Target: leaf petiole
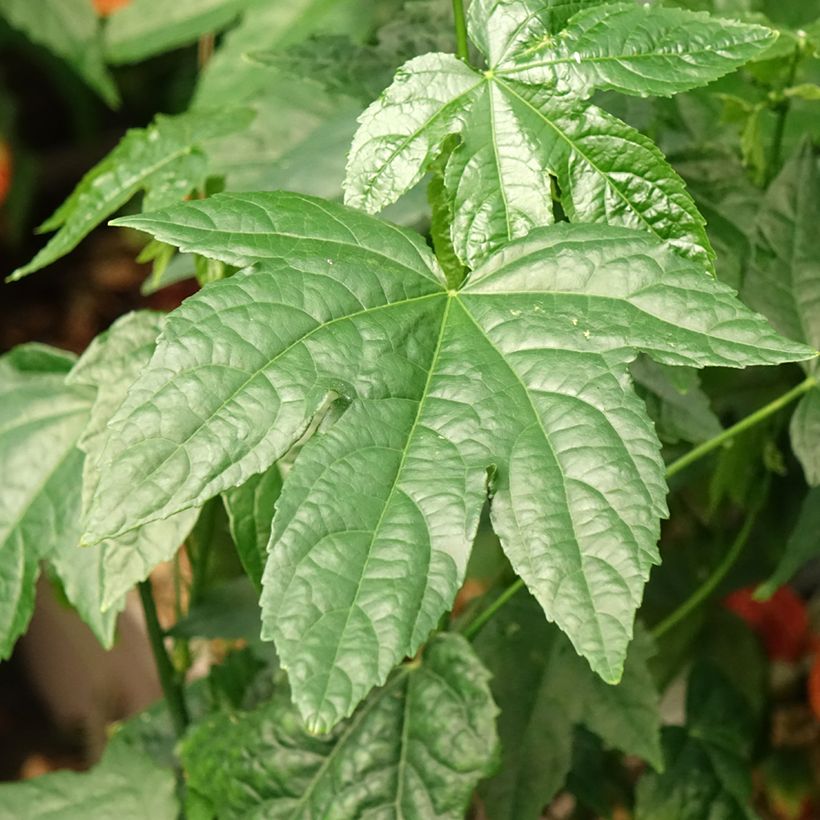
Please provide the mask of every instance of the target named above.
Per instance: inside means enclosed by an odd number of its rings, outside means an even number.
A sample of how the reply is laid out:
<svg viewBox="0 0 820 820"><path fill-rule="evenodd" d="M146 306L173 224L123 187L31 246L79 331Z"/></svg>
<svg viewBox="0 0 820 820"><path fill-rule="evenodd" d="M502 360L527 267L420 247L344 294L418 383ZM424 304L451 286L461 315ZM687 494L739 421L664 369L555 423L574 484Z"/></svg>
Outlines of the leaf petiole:
<svg viewBox="0 0 820 820"><path fill-rule="evenodd" d="M453 6L456 40L456 55L467 64L469 61L469 57L467 29L464 5L464 0L453 0Z"/></svg>

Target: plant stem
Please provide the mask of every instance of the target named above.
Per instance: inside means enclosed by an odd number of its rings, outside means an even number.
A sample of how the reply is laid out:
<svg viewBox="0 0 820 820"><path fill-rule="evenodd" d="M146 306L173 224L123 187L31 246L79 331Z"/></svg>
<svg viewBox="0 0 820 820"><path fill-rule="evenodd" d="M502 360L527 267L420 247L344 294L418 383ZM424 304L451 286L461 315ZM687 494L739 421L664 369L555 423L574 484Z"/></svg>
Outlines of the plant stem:
<svg viewBox="0 0 820 820"><path fill-rule="evenodd" d="M760 504L751 510L735 540L719 565L699 587L677 608L651 630L652 637L657 640L664 635L708 599L734 565L742 552L751 534L759 510Z"/></svg>
<svg viewBox="0 0 820 820"><path fill-rule="evenodd" d="M816 377L810 376L796 387L708 441L696 447L666 468L666 476L671 477L726 443L741 433L753 427L799 398L817 385ZM654 633L656 637L664 633L709 595L735 562L747 540L757 514L756 509L749 517L737 539L714 574L693 595L684 605L658 625ZM462 633L471 640L495 614L524 586L524 582L518 577L493 603L466 625Z"/></svg>
<svg viewBox="0 0 820 820"><path fill-rule="evenodd" d="M476 636L487 622L507 603L514 597L516 593L524 587L524 581L519 577L515 582L502 592L496 600L476 617L466 625L463 631L464 636L470 640Z"/></svg>
<svg viewBox="0 0 820 820"><path fill-rule="evenodd" d="M177 678L176 672L167 653L164 643L163 632L159 622L150 579L138 583L138 587L146 622L149 640L164 696L177 736L181 736L190 722L183 689Z"/></svg>
<svg viewBox="0 0 820 820"><path fill-rule="evenodd" d="M456 45L456 53L459 58L465 62L469 62L469 57L466 20L464 5L464 0L453 0L453 8L455 23Z"/></svg>
<svg viewBox="0 0 820 820"><path fill-rule="evenodd" d="M741 433L751 428L790 404L802 396L817 385L816 379L811 375L798 386L779 397L767 405L711 439L696 447L669 465L666 470L667 477L672 477L716 449L724 445Z"/></svg>
<svg viewBox="0 0 820 820"><path fill-rule="evenodd" d="M767 183L771 181L777 174L779 169L786 123L791 106L791 101L787 96L776 107L777 117L770 152L767 174ZM790 65L789 72L784 89L791 87L795 81L799 64L802 56L804 43L798 40Z"/></svg>

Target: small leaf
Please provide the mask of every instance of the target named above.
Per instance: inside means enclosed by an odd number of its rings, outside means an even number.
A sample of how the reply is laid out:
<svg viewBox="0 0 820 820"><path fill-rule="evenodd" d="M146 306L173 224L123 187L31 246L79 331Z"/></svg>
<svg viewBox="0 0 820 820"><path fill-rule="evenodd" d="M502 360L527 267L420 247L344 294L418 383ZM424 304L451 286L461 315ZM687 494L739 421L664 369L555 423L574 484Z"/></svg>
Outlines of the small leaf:
<svg viewBox="0 0 820 820"><path fill-rule="evenodd" d="M40 228L44 231L60 230L28 264L18 269L9 278L12 282L50 264L73 249L95 227L125 204L140 190L144 190L155 207L173 203L204 181L204 164L194 153L195 146L207 139L242 129L249 123L252 113L245 109L234 109L229 111L188 113L173 117L158 115L154 123L146 129L131 129L112 152L85 175L72 194Z"/></svg>
<svg viewBox="0 0 820 820"><path fill-rule="evenodd" d="M100 763L87 772L60 771L46 774L23 782L0 785L0 819L5 820L52 820L56 818L63 820L141 820L149 816L153 820L178 820L179 807L175 792L176 784L172 769L158 766L149 758L135 749L119 746L107 751Z"/></svg>
<svg viewBox="0 0 820 820"><path fill-rule="evenodd" d="M164 0L131 0L126 6L110 15L105 30L105 57L108 62L114 64L133 63L175 48L195 42L201 35L217 32L229 24L249 4L249 0L176 0L170 4Z"/></svg>
<svg viewBox="0 0 820 820"><path fill-rule="evenodd" d="M119 104L119 95L115 84L104 63L97 18L90 0L4 0L0 0L0 17L13 27L22 31L35 43L46 48L69 63L84 80L112 107Z"/></svg>
<svg viewBox="0 0 820 820"><path fill-rule="evenodd" d="M418 182L438 152L439 144L448 136L461 130L465 113L482 83L482 78L453 55L433 53L412 59L399 69L392 84L359 118L360 125L350 149L345 186L345 203L372 213L381 210Z"/></svg>
<svg viewBox="0 0 820 820"><path fill-rule="evenodd" d="M267 545L270 537L275 506L282 487L282 478L278 466L274 464L266 472L253 476L242 486L228 490L222 495L229 519L231 534L244 569L258 590L261 591L263 570L267 556Z"/></svg>
<svg viewBox="0 0 820 820"><path fill-rule="evenodd" d="M820 486L820 386L809 392L798 405L792 417L790 428L790 434L793 449L803 468L807 483L813 487Z"/></svg>
<svg viewBox="0 0 820 820"><path fill-rule="evenodd" d="M820 488L814 488L808 492L803 501L798 519L789 537L777 566L771 576L759 586L755 593L755 600L768 600L780 587L789 582L797 571L820 552Z"/></svg>
<svg viewBox="0 0 820 820"><path fill-rule="evenodd" d="M765 27L712 18L708 15L677 9L627 3L601 4L575 14L559 37L548 34L517 48L502 62L491 67L511 79L546 86L558 93L587 97L597 90L613 90L628 94L666 96L707 84L733 70L763 51L774 41L775 33Z"/></svg>
<svg viewBox="0 0 820 820"><path fill-rule="evenodd" d="M487 673L462 637L447 634L432 641L421 660L399 668L383 689L375 691L348 722L339 726L331 735L318 737L304 733L291 706L286 688L278 687L270 701L251 712L215 716L196 726L184 741L181 752L187 785L198 805L207 807L202 816L215 816L223 820L253 816L303 818L362 817L375 812L404 817L462 818L476 783L491 770L496 758L495 707L490 696Z"/></svg>
<svg viewBox="0 0 820 820"><path fill-rule="evenodd" d="M3 486L0 495L0 660L9 656L16 640L25 630L34 608L35 585L41 560L76 544L80 531L80 480L83 456L75 445L86 424L91 400L88 390L66 388L65 377L70 360L61 352L38 345L18 348L0 359L0 461L3 466Z"/></svg>

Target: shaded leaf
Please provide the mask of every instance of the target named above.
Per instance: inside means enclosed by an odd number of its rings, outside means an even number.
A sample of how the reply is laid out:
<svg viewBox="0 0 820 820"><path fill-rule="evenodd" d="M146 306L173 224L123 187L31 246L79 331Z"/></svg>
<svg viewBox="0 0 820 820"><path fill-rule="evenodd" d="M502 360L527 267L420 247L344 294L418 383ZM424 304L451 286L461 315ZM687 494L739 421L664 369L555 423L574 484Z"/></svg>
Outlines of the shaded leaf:
<svg viewBox="0 0 820 820"><path fill-rule="evenodd" d="M254 476L241 486L227 491L222 495L229 518L231 534L244 569L256 587L261 591L262 574L267 556L267 549L276 502L281 491L282 479L278 465L274 465L265 472Z"/></svg>
<svg viewBox="0 0 820 820"><path fill-rule="evenodd" d="M481 792L489 816L496 820L536 817L562 786L570 768L576 726L583 723L619 750L644 757L654 768L661 768L659 697L646 664L652 645L641 631L630 649L621 683L614 687L603 683L576 654L567 639L545 619L542 610L530 596L519 594L483 629L476 641L476 650L492 674L492 692L501 711L499 720L502 760L500 771L483 785Z"/></svg>
<svg viewBox="0 0 820 820"><path fill-rule="evenodd" d="M158 766L148 757L134 749L119 746L107 751L100 763L87 772L57 771L26 781L0 785L0 818L7 820L18 820L24 816L28 820L112 820L143 820L147 817L157 820L177 820L179 808L175 792L176 784L172 768Z"/></svg>
<svg viewBox="0 0 820 820"><path fill-rule="evenodd" d="M798 519L789 537L777 566L771 576L759 586L755 593L755 599L760 600L768 599L783 585L789 582L797 571L810 560L820 554L820 487L809 491L803 501Z"/></svg>
<svg viewBox="0 0 820 820"><path fill-rule="evenodd" d="M105 29L105 56L108 63L118 64L136 62L168 50L195 42L201 35L218 32L232 21L249 4L249 0L176 0L172 4L162 0L131 0L128 4L109 16Z"/></svg>
<svg viewBox="0 0 820 820"><path fill-rule="evenodd" d="M91 0L13 0L0 0L0 16L13 27L20 30L35 43L46 48L69 63L85 81L111 106L118 105L119 95L113 80L105 67L97 17Z"/></svg>
<svg viewBox="0 0 820 820"><path fill-rule="evenodd" d="M496 710L489 693L488 676L468 644L457 635L436 637L420 660L398 669L384 688L373 693L350 720L328 736L309 736L300 726L285 687L278 687L270 701L251 712L212 718L195 727L181 747L188 786L203 817L242 818L253 816L300 818L358 818L369 814L410 817L462 818L475 785L494 765L497 742L494 725Z"/></svg>
<svg viewBox="0 0 820 820"><path fill-rule="evenodd" d="M72 361L62 352L37 345L18 348L0 359L0 460L3 483L0 495L0 658L8 658L16 640L25 630L32 613L40 561L76 544L80 533L80 479L83 455L75 446L86 424L92 395L88 390L66 388L65 375Z"/></svg>

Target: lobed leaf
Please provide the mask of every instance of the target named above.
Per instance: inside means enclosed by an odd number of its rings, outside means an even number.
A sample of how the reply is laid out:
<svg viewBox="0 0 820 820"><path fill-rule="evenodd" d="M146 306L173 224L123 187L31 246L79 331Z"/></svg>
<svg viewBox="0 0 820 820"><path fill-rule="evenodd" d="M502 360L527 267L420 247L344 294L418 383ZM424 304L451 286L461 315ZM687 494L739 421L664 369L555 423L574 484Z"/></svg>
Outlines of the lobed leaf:
<svg viewBox="0 0 820 820"><path fill-rule="evenodd" d="M563 785L571 765L575 728L583 723L620 751L644 757L655 769L662 769L657 692L647 665L652 643L639 632L627 658L622 682L613 688L594 676L557 629L546 622L536 602L531 596L518 595L482 630L476 641L476 650L492 675L492 694L500 709L498 725L503 755L500 770L480 787L488 815L496 820L536 817Z"/></svg>
<svg viewBox="0 0 820 820"><path fill-rule="evenodd" d="M663 468L652 424L631 386L627 368L640 349L665 364L738 366L788 361L810 355L810 349L780 338L725 287L645 234L603 226L561 225L537 230L492 256L459 290L448 289L422 238L341 206L293 194L224 195L121 221L176 246L251 269L209 286L168 317L155 354L109 425L100 488L89 510L87 542L99 541L196 505L260 472L286 453L333 398L349 405L339 419L303 446L278 501L262 597L264 636L274 638L302 714L317 730L337 723L404 656L413 655L456 595L492 474L492 519L504 550L543 608L606 681L618 681L645 579L657 557L658 518L665 514Z"/></svg>
<svg viewBox="0 0 820 820"><path fill-rule="evenodd" d="M383 816L462 818L476 783L491 770L496 758L495 706L489 693L488 676L467 642L456 634L436 637L420 660L398 669L384 688L373 693L352 718L328 736L314 737L301 730L285 689L277 689L269 702L250 712L216 716L197 726L184 741L181 754L192 798L205 815L228 819L254 816L300 818Z"/></svg>

